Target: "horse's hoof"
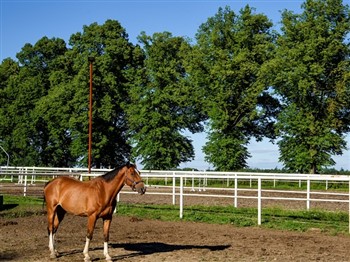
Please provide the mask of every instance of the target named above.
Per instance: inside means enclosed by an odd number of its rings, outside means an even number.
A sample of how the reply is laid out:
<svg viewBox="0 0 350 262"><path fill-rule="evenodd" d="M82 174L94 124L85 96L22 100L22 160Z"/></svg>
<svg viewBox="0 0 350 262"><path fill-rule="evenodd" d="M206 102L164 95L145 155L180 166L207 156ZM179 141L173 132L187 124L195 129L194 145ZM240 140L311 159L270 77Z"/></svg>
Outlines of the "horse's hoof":
<svg viewBox="0 0 350 262"><path fill-rule="evenodd" d="M103 255L105 255L105 260L108 261L112 261L112 259L108 253Z"/></svg>
<svg viewBox="0 0 350 262"><path fill-rule="evenodd" d="M91 261L90 257L85 257L84 260L86 262L91 262Z"/></svg>
<svg viewBox="0 0 350 262"><path fill-rule="evenodd" d="M56 254L50 254L50 259L56 259L57 258Z"/></svg>

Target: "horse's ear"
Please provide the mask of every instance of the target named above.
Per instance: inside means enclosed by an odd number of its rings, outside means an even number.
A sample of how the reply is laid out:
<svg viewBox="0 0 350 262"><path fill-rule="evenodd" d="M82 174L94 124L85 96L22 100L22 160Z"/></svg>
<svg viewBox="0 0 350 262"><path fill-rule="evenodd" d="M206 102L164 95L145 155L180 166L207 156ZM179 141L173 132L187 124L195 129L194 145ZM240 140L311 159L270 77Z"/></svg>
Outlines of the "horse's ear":
<svg viewBox="0 0 350 262"><path fill-rule="evenodd" d="M129 160L126 162L126 166L129 168L131 165L130 161Z"/></svg>

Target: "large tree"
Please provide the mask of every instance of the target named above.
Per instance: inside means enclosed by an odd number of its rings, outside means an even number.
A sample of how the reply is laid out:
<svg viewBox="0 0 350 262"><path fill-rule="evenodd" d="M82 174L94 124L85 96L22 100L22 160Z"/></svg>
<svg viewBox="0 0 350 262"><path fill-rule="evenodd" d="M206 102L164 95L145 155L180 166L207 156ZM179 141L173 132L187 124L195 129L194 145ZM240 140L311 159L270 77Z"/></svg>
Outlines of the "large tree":
<svg viewBox="0 0 350 262"><path fill-rule="evenodd" d="M344 139L344 133L349 132L350 122L350 79L349 42L348 38L350 30L350 16L349 7L343 4L341 0L308 0L302 5L303 11L300 15L289 11L284 11L282 15L282 34L278 39L278 46L276 56L272 63L271 77L274 81L274 87L280 98L284 108L278 119L278 130L281 140L279 141L280 159L289 170L307 173L316 173L320 168L335 165L331 155L340 155L346 147L346 143Z"/></svg>
<svg viewBox="0 0 350 262"><path fill-rule="evenodd" d="M127 142L128 138L127 134L128 126L125 112L121 107L122 102L128 101L128 93L129 83L133 82L134 70L138 65L142 63L143 55L140 48L130 43L124 28L117 21L107 20L102 26L95 23L88 26L84 26L83 31L72 35L69 42L70 49L62 39L44 37L33 45L27 43L17 55L18 62L8 59L1 64L0 71L0 100L2 104L0 111L0 143L11 156L11 163L17 165L73 166L74 165L87 165L88 134L89 76L89 56L95 56L93 79L93 125L92 164L97 167L117 165L130 158L131 148Z"/></svg>
<svg viewBox="0 0 350 262"><path fill-rule="evenodd" d="M192 132L202 131L201 120L201 115L195 101L196 94L187 81L186 71L184 67L184 57L189 53L190 47L186 40L181 37L175 37L169 32L156 33L152 36L148 36L143 32L139 37L139 41L143 45L146 58L144 66L138 70L139 79L134 84L130 91L131 100L127 108L132 136L131 143L134 146L133 151L133 155L140 158L144 168L151 169L163 169L176 168L180 163L192 160L194 156L194 150L190 139L184 136L183 131L188 130Z"/></svg>
<svg viewBox="0 0 350 262"><path fill-rule="evenodd" d="M113 166L121 163L130 158L131 148L127 142L128 138L127 130L128 130L126 115L121 106L124 102L128 101L128 93L129 83L133 81L133 71L142 61L142 54L138 47L129 42L127 33L120 23L114 20L107 20L102 26L95 23L85 26L82 33L77 33L71 36L69 43L72 47L70 57L74 58L74 65L75 75L71 83L72 93L71 103L73 110L69 121L72 135L74 138L72 146L74 154L81 157L84 164L87 162L88 122L89 67L88 62L88 57L92 56L96 59L93 65L93 102L92 141L92 159L93 165L97 167L104 166Z"/></svg>
<svg viewBox="0 0 350 262"><path fill-rule="evenodd" d="M16 64L8 60L2 64L3 72L8 70L7 75L1 74L7 79L4 84L1 96L3 101L2 106L0 130L0 136L4 143L7 151L11 154L11 163L14 165L48 165L52 164L49 159L50 155L48 151L49 141L47 127L34 112L39 100L48 93L50 87L50 83L49 79L50 73L56 70L55 63L56 58L65 53L66 49L65 43L62 39L42 37L35 45L26 44L17 55L18 61Z"/></svg>
<svg viewBox="0 0 350 262"><path fill-rule="evenodd" d="M16 126L15 116L17 116L14 104L14 102L16 99L16 89L11 89L16 87L18 82L18 76L20 68L17 62L9 58L3 61L0 66L0 105L0 144L5 151L4 153L1 149L0 156L0 166L8 161L6 153L12 151L14 146L13 143L15 139L13 136L13 131ZM12 161L9 163L12 164ZM12 159L12 152L11 157Z"/></svg>
<svg viewBox="0 0 350 262"><path fill-rule="evenodd" d="M204 90L205 111L209 118L209 141L203 146L207 161L213 164L216 169L223 170L234 170L248 166L246 160L250 155L247 149L247 145L252 136L259 140L264 136L271 136L272 119L277 103L270 95L263 79L261 68L270 57L273 50L273 34L271 30L272 23L265 15L255 14L252 8L246 6L237 15L228 7L219 9L216 15L208 19L206 23L202 24L196 36L197 42L192 53L190 66L188 71L191 79L198 88Z"/></svg>

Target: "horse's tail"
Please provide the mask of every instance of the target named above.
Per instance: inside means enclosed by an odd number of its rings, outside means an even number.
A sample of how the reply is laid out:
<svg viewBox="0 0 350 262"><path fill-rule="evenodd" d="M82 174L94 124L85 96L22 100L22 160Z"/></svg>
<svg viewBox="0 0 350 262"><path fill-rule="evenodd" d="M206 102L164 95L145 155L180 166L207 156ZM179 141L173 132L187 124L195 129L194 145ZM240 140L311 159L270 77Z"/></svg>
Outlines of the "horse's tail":
<svg viewBox="0 0 350 262"><path fill-rule="evenodd" d="M44 192L43 193L43 199L42 208L43 210L46 203L46 200ZM46 185L45 184L45 186L46 186Z"/></svg>
<svg viewBox="0 0 350 262"><path fill-rule="evenodd" d="M51 181L46 182L44 186L43 194L43 198L42 209L44 209L44 205L46 204L45 192L44 191L46 187L52 180L49 180Z"/></svg>
<svg viewBox="0 0 350 262"><path fill-rule="evenodd" d="M48 184L52 182L52 180L48 181L47 181L44 186L44 190Z"/></svg>

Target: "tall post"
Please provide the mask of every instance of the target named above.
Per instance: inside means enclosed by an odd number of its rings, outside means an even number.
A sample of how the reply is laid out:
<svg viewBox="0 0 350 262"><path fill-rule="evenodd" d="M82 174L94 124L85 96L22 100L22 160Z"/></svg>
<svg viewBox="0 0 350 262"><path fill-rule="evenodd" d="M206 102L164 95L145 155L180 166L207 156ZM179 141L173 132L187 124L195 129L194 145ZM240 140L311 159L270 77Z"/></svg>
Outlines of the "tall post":
<svg viewBox="0 0 350 262"><path fill-rule="evenodd" d="M88 172L90 175L91 171L91 160L92 142L92 77L93 67L94 57L89 57L88 60L89 60L90 70L90 82L89 101L89 122L88 147ZM90 180L90 177L89 178Z"/></svg>
<svg viewBox="0 0 350 262"><path fill-rule="evenodd" d="M9 157L10 159L9 155L2 146L0 146L0 150L1 148L2 150L7 156L7 165L6 165L8 168L9 164Z"/></svg>

